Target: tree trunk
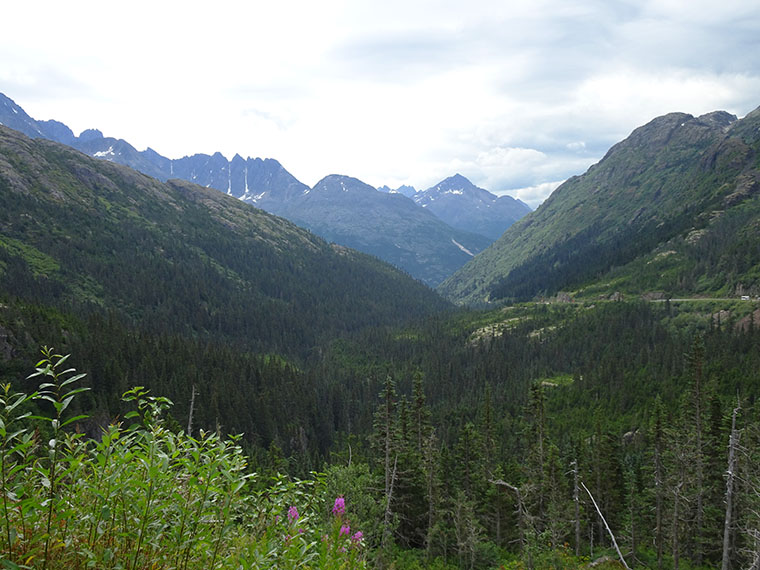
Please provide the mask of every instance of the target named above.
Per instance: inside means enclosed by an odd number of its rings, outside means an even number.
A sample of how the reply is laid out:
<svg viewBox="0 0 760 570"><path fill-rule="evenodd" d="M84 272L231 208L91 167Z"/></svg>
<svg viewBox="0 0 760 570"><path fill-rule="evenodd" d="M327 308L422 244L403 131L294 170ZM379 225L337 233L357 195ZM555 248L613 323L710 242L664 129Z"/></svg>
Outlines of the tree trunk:
<svg viewBox="0 0 760 570"><path fill-rule="evenodd" d="M655 540L657 552L657 566L658 570L662 570L663 564L663 505L664 501L663 492L663 468L660 442L655 442L655 486L656 506L655 519L656 523L655 534Z"/></svg>
<svg viewBox="0 0 760 570"><path fill-rule="evenodd" d="M573 460L572 464L573 468L573 476L574 486L573 490L574 512L575 544L575 556L580 557L580 518L579 495L579 481L577 460Z"/></svg>
<svg viewBox="0 0 760 570"><path fill-rule="evenodd" d="M391 506L394 482L395 482L397 469L397 455L394 459L394 464L392 474L390 478L389 485L386 497L386 506L384 516L383 534L381 547L385 548L387 543L387 539L390 534L390 518L392 514L391 510Z"/></svg>
<svg viewBox="0 0 760 570"><path fill-rule="evenodd" d="M727 474L726 481L726 490L725 499L726 507L724 523L722 563L721 570L729 570L730 564L730 553L732 512L734 496L734 484L736 476L737 458L737 451L740 433L736 428L736 420L740 407L737 402L737 407L733 410L732 417L732 424L729 442L729 453Z"/></svg>
<svg viewBox="0 0 760 570"><path fill-rule="evenodd" d="M606 521L593 496L584 483L581 482L581 485L588 494L612 541L614 547L618 555L621 562L626 569L631 570L630 569L621 552L617 544L615 537Z"/></svg>
<svg viewBox="0 0 760 570"><path fill-rule="evenodd" d="M511 490L515 493L517 502L518 524L520 545L521 547L521 552L525 552L526 548L526 524L527 512L525 508L519 488L508 483L502 480L490 480L491 483L505 487Z"/></svg>
<svg viewBox="0 0 760 570"><path fill-rule="evenodd" d="M679 570L679 559L680 551L679 530L680 492L684 483L682 474L681 480L679 482L674 491L674 503L672 529L672 548L673 566L674 570Z"/></svg>

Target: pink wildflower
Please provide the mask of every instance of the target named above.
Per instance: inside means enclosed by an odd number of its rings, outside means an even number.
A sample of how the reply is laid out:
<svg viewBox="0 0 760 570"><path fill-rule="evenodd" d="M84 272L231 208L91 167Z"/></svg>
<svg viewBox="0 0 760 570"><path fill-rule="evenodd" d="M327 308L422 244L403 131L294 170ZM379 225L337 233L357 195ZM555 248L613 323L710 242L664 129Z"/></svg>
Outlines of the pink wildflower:
<svg viewBox="0 0 760 570"><path fill-rule="evenodd" d="M363 532L361 531L357 531L352 537L351 535L351 540L355 543L359 543L362 541L363 537Z"/></svg>
<svg viewBox="0 0 760 570"><path fill-rule="evenodd" d="M339 532L340 536L344 536L344 535L348 537L350 534L350 526L346 524L342 525Z"/></svg>
<svg viewBox="0 0 760 570"><path fill-rule="evenodd" d="M332 513L337 516L342 516L345 512L345 499L342 497L337 497L335 500L334 505L332 509Z"/></svg>
<svg viewBox="0 0 760 570"><path fill-rule="evenodd" d="M299 513L296 507L295 506L291 506L288 510L288 518L291 523L295 521L299 518Z"/></svg>

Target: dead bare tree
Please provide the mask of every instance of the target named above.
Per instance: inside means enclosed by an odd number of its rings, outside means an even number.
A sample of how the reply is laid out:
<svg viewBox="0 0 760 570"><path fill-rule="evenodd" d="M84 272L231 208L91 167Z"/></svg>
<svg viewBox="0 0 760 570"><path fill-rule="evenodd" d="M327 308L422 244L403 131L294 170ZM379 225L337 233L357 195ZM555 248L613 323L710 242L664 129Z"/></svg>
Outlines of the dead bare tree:
<svg viewBox="0 0 760 570"><path fill-rule="evenodd" d="M580 557L580 511L579 488L579 473L577 460L575 459L571 462L574 485L573 491L574 511L575 544L575 555Z"/></svg>
<svg viewBox="0 0 760 570"><path fill-rule="evenodd" d="M597 504L593 496L583 482L580 483L583 488L588 494L592 502L612 541L614 547L618 555L621 562L626 569L631 570L630 569L621 552L616 541L615 537L602 513Z"/></svg>
<svg viewBox="0 0 760 570"><path fill-rule="evenodd" d="M529 519L528 513L526 508L519 488L500 479L498 480L490 480L491 483L497 485L505 487L515 493L516 496L517 506L519 537L521 549L522 553L526 551L527 541L527 534L526 532ZM532 560L529 550L528 552L529 558L528 563L530 568L532 568Z"/></svg>
<svg viewBox="0 0 760 570"><path fill-rule="evenodd" d="M726 488L725 499L726 507L724 523L722 563L721 570L729 570L730 564L730 550L732 527L732 513L734 497L734 485L737 473L737 459L740 435L740 431L736 427L736 422L737 416L741 408L738 401L737 406L733 411L731 432L729 440L729 451L728 466L726 478Z"/></svg>
<svg viewBox="0 0 760 570"><path fill-rule="evenodd" d="M387 540L390 535L390 524L392 513L391 506L394 484L396 480L397 470L397 464L398 456L395 456L394 461L393 470L388 483L386 498L386 504L384 516L383 531L383 535L381 543L382 547L385 548L387 544Z"/></svg>
<svg viewBox="0 0 760 570"><path fill-rule="evenodd" d="M196 387L194 383L192 387L190 406L188 419L187 430L186 432L188 436L192 436L192 429L193 419L194 405L196 393Z"/></svg>

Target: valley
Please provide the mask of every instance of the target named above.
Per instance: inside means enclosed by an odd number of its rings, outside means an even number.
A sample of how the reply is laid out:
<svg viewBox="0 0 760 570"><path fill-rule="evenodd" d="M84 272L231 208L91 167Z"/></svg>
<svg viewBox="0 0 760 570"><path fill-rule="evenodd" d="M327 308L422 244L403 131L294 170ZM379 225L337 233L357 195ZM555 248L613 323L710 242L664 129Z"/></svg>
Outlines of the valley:
<svg viewBox="0 0 760 570"><path fill-rule="evenodd" d="M663 568L750 567L759 554L760 427L756 404L760 381L760 233L760 133L756 111L740 119L724 113L665 115L636 130L587 171L563 183L537 211L521 213L495 242L438 217L401 193L382 192L348 176L329 175L313 188L302 187L275 161L255 163L286 195L297 196L304 228L206 184L156 176L0 125L0 470L6 499L0 506L0 549L5 567L438 568ZM430 276L422 281L382 260L380 247L360 230L382 237ZM496 201L456 175L424 193L439 203L466 188L489 204ZM240 157L242 187L263 202L251 165ZM74 137L96 154L118 146L91 133ZM446 265L436 247L443 242L460 256ZM345 198L369 217L354 219ZM59 123L45 128L68 136Z"/></svg>

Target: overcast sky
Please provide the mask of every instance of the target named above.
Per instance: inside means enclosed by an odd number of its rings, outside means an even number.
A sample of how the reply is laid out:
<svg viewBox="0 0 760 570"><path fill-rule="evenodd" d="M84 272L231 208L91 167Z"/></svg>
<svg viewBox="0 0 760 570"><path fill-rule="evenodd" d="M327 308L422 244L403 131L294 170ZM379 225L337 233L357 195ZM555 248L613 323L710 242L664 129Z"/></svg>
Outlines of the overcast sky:
<svg viewBox="0 0 760 570"><path fill-rule="evenodd" d="M4 3L0 39L0 90L37 119L58 119L78 133L93 126L142 150L149 146L171 159L202 152L278 159L297 179L309 185L332 173L351 175L375 186L410 184L422 190L457 172L495 193L508 193L536 207L558 183L597 162L611 145L654 117L674 110L698 115L722 108L741 117L760 105L760 3L756 0L482 0L454 1L384 0L151 1L107 2L30 0Z"/></svg>

